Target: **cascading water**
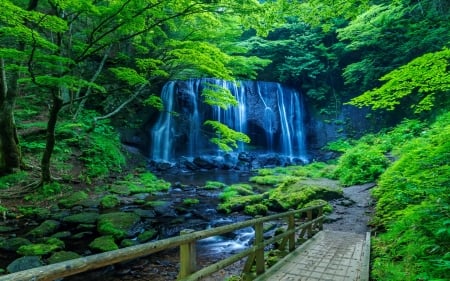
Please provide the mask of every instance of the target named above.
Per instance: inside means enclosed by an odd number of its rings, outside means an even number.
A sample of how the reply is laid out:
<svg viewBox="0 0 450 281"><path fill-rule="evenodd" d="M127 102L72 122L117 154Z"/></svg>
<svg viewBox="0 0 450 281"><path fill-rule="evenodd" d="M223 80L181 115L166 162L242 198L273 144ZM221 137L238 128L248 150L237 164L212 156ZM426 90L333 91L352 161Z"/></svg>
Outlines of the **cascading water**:
<svg viewBox="0 0 450 281"><path fill-rule="evenodd" d="M294 90L273 82L247 81L232 82L215 79L191 79L186 81L170 81L163 88L161 95L164 107L151 131L152 148L150 158L157 161L173 161L182 156L187 157L192 157L204 155L217 155L217 148L207 140L213 136L209 128L202 125L207 120L214 120L219 121L236 131L247 134L252 139L249 145L239 144L238 152L249 151L260 153L277 153L292 159L297 158L306 160L305 137L303 126L303 106L300 94ZM230 106L227 110L216 106L209 106L202 102L202 90L212 84L217 85L229 90L238 102L237 106Z"/></svg>

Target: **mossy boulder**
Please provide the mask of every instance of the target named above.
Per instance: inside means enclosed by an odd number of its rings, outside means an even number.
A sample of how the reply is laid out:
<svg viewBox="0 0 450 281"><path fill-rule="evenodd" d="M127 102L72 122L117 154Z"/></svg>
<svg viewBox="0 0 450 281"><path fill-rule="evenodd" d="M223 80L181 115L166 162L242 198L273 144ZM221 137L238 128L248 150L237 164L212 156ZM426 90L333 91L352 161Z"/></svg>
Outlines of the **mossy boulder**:
<svg viewBox="0 0 450 281"><path fill-rule="evenodd" d="M20 213L24 216L27 217L33 218L39 220L44 220L49 218L51 214L51 212L49 209L45 208L30 206L23 206L18 208Z"/></svg>
<svg viewBox="0 0 450 281"><path fill-rule="evenodd" d="M73 193L67 197L62 199L58 202L58 205L63 208L71 208L77 205L82 205L84 200L86 200L89 198L88 194L83 191L78 191Z"/></svg>
<svg viewBox="0 0 450 281"><path fill-rule="evenodd" d="M99 252L105 252L119 249L118 245L115 242L115 238L111 235L105 235L107 236L102 236L97 238L89 244L89 247L93 250Z"/></svg>
<svg viewBox="0 0 450 281"><path fill-rule="evenodd" d="M79 254L71 251L60 251L52 254L47 260L48 264L52 264L69 260L78 258L82 257Z"/></svg>
<svg viewBox="0 0 450 281"><path fill-rule="evenodd" d="M268 207L266 205L262 204L252 204L254 205L249 205L245 206L244 213L251 216L264 215L266 215L268 211Z"/></svg>
<svg viewBox="0 0 450 281"><path fill-rule="evenodd" d="M64 248L64 242L56 238L49 238L45 243L41 243L25 245L21 246L17 251L18 254L24 256L41 256L46 255L60 249Z"/></svg>
<svg viewBox="0 0 450 281"><path fill-rule="evenodd" d="M76 224L95 224L99 216L99 214L95 212L82 212L84 213L80 213L68 216L63 219L64 222Z"/></svg>
<svg viewBox="0 0 450 281"><path fill-rule="evenodd" d="M265 194L254 194L256 195L242 196L238 196L228 197L226 201L220 204L219 205L217 209L221 212L229 213L239 211L243 211L247 205L251 205L256 204L263 202L263 201L267 195Z"/></svg>
<svg viewBox="0 0 450 281"><path fill-rule="evenodd" d="M313 185L299 181L295 182L287 181L269 192L269 197L268 204L269 209L280 210L298 209L303 208L310 202L317 199L325 199L329 200L342 197L343 192L341 188L334 188L318 185Z"/></svg>
<svg viewBox="0 0 450 281"><path fill-rule="evenodd" d="M37 227L33 229L26 234L27 237L38 238L52 235L53 234L57 231L60 226L60 222L55 220L46 220Z"/></svg>
<svg viewBox="0 0 450 281"><path fill-rule="evenodd" d="M115 195L107 195L103 197L102 197L100 201L100 206L104 209L108 209L117 207L120 203L120 202L119 198Z"/></svg>
<svg viewBox="0 0 450 281"><path fill-rule="evenodd" d="M24 245L28 245L32 244L28 239L19 237L17 237L13 238L7 239L0 241L0 250L15 252L16 251L22 246Z"/></svg>
<svg viewBox="0 0 450 281"><path fill-rule="evenodd" d="M98 220L97 227L98 232L102 235L111 235L117 239L121 239L129 236L136 224L140 221L140 217L136 214L131 212L114 212L100 215Z"/></svg>

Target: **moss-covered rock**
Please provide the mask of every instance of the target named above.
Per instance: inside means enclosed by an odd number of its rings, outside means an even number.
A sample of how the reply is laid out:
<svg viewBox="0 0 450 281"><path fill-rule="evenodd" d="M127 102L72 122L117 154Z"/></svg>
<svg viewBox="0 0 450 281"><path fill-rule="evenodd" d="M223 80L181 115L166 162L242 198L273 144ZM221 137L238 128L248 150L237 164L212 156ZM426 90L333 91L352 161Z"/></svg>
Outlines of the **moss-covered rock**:
<svg viewBox="0 0 450 281"><path fill-rule="evenodd" d="M270 209L281 210L297 209L305 207L310 202L317 199L326 199L328 200L342 197L343 192L341 188L330 188L326 186L314 185L308 184L301 181L294 182L288 181L281 184L276 188L270 191L268 203Z"/></svg>
<svg viewBox="0 0 450 281"><path fill-rule="evenodd" d="M156 237L157 233L158 232L154 229L149 229L151 230L147 230L137 236L138 240L140 243L144 243Z"/></svg>
<svg viewBox="0 0 450 281"><path fill-rule="evenodd" d="M132 239L123 239L120 244L120 245L122 248L132 246L137 245L140 243L136 240Z"/></svg>
<svg viewBox="0 0 450 281"><path fill-rule="evenodd" d="M251 216L264 215L266 215L268 211L268 207L266 205L262 204L252 204L254 205L249 205L245 206L244 213Z"/></svg>
<svg viewBox="0 0 450 281"><path fill-rule="evenodd" d="M25 245L29 245L32 244L28 239L19 237L17 237L13 238L7 239L0 241L0 248L1 250L14 252L18 250L21 246Z"/></svg>
<svg viewBox="0 0 450 281"><path fill-rule="evenodd" d="M46 220L37 227L33 229L26 234L27 237L37 238L42 237L49 236L53 234L57 231L60 226L60 222L55 220Z"/></svg>
<svg viewBox="0 0 450 281"><path fill-rule="evenodd" d="M49 218L51 214L51 212L50 210L46 208L42 208L33 206L22 206L18 208L21 215L39 220L44 220Z"/></svg>
<svg viewBox="0 0 450 281"><path fill-rule="evenodd" d="M63 208L71 208L77 205L82 205L83 201L89 198L88 194L82 191L78 191L73 193L67 197L62 199L58 202L58 205Z"/></svg>
<svg viewBox="0 0 450 281"><path fill-rule="evenodd" d="M68 216L63 219L64 222L78 224L95 224L99 216L99 214L95 212L82 212L84 213L80 213Z"/></svg>
<svg viewBox="0 0 450 281"><path fill-rule="evenodd" d="M82 256L72 251L60 251L52 254L47 260L48 264L52 264L69 260L79 258Z"/></svg>
<svg viewBox="0 0 450 281"><path fill-rule="evenodd" d="M115 195L107 195L103 197L102 197L100 201L100 206L104 209L108 209L117 207L120 203L120 202L119 198Z"/></svg>
<svg viewBox="0 0 450 281"><path fill-rule="evenodd" d="M41 243L25 245L21 246L17 251L18 254L24 256L41 256L46 255L60 249L64 248L64 242L56 238L49 238L45 243Z"/></svg>
<svg viewBox="0 0 450 281"><path fill-rule="evenodd" d="M111 235L105 235L107 236L102 236L97 238L89 244L89 246L92 250L100 252L105 252L119 249L118 245L115 242L115 238Z"/></svg>
<svg viewBox="0 0 450 281"><path fill-rule="evenodd" d="M267 195L265 194L255 194L257 195L242 196L238 196L230 197L224 202L220 204L219 205L217 209L222 212L229 213L237 211L243 211L246 205L251 205L263 202L263 201Z"/></svg>
<svg viewBox="0 0 450 281"><path fill-rule="evenodd" d="M115 239L120 239L124 238L128 236L135 225L140 221L140 217L137 214L129 212L116 212L100 215L98 220L97 227L98 232L103 235L112 235Z"/></svg>
<svg viewBox="0 0 450 281"><path fill-rule="evenodd" d="M121 195L129 195L131 192L127 185L114 185L110 187L109 191L112 193L118 194Z"/></svg>

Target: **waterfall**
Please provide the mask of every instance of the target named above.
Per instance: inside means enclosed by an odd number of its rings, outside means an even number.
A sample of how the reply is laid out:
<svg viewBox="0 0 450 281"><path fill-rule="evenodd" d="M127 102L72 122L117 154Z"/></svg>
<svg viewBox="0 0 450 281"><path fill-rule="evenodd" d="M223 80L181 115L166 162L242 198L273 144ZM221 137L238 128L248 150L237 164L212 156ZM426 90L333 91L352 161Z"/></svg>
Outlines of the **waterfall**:
<svg viewBox="0 0 450 281"><path fill-rule="evenodd" d="M236 131L250 135L251 141L250 145L238 144L237 153L249 150L256 153L277 153L291 159L298 158L302 160L306 160L305 139L303 124L303 107L301 95L293 89L284 86L278 83L255 81L241 81L233 82L215 79L203 78L205 79L192 79L185 81L170 81L162 89L161 96L164 106L164 111L160 113L157 120L151 129L151 153L150 158L157 161L173 161L179 157L194 157L206 154L210 155L217 154L218 149L208 141L213 136L211 130L202 125L207 120L214 120L219 121ZM224 109L217 106L210 106L203 103L201 93L209 84L218 85L229 90L238 102L238 105Z"/></svg>

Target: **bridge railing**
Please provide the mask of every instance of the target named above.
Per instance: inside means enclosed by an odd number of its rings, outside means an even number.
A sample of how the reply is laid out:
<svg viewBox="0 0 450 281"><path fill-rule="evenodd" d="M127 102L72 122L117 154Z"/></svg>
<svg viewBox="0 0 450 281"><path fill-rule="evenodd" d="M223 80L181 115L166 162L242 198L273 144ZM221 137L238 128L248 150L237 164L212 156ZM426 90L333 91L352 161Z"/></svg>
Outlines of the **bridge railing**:
<svg viewBox="0 0 450 281"><path fill-rule="evenodd" d="M315 230L321 230L324 217L323 212L323 205L311 207L253 219L201 231L183 230L180 236L165 239L132 246L116 250L88 256L26 270L6 275L0 276L0 281L12 280L17 281L49 281L104 267L110 265L150 255L171 248L180 247L180 269L177 280L187 281L198 280L222 269L248 256L243 269L243 274L246 279L252 279L251 270L255 264L255 274L260 275L265 271L264 248L279 241L279 247L284 249L287 245L290 252L296 248L296 240L300 238L310 238ZM247 227L253 227L255 231L253 246L213 264L198 270L196 250L196 241L203 239L235 231ZM263 223L271 221L277 221L281 219L286 220L286 228L284 232L269 239L264 240L264 230Z"/></svg>

